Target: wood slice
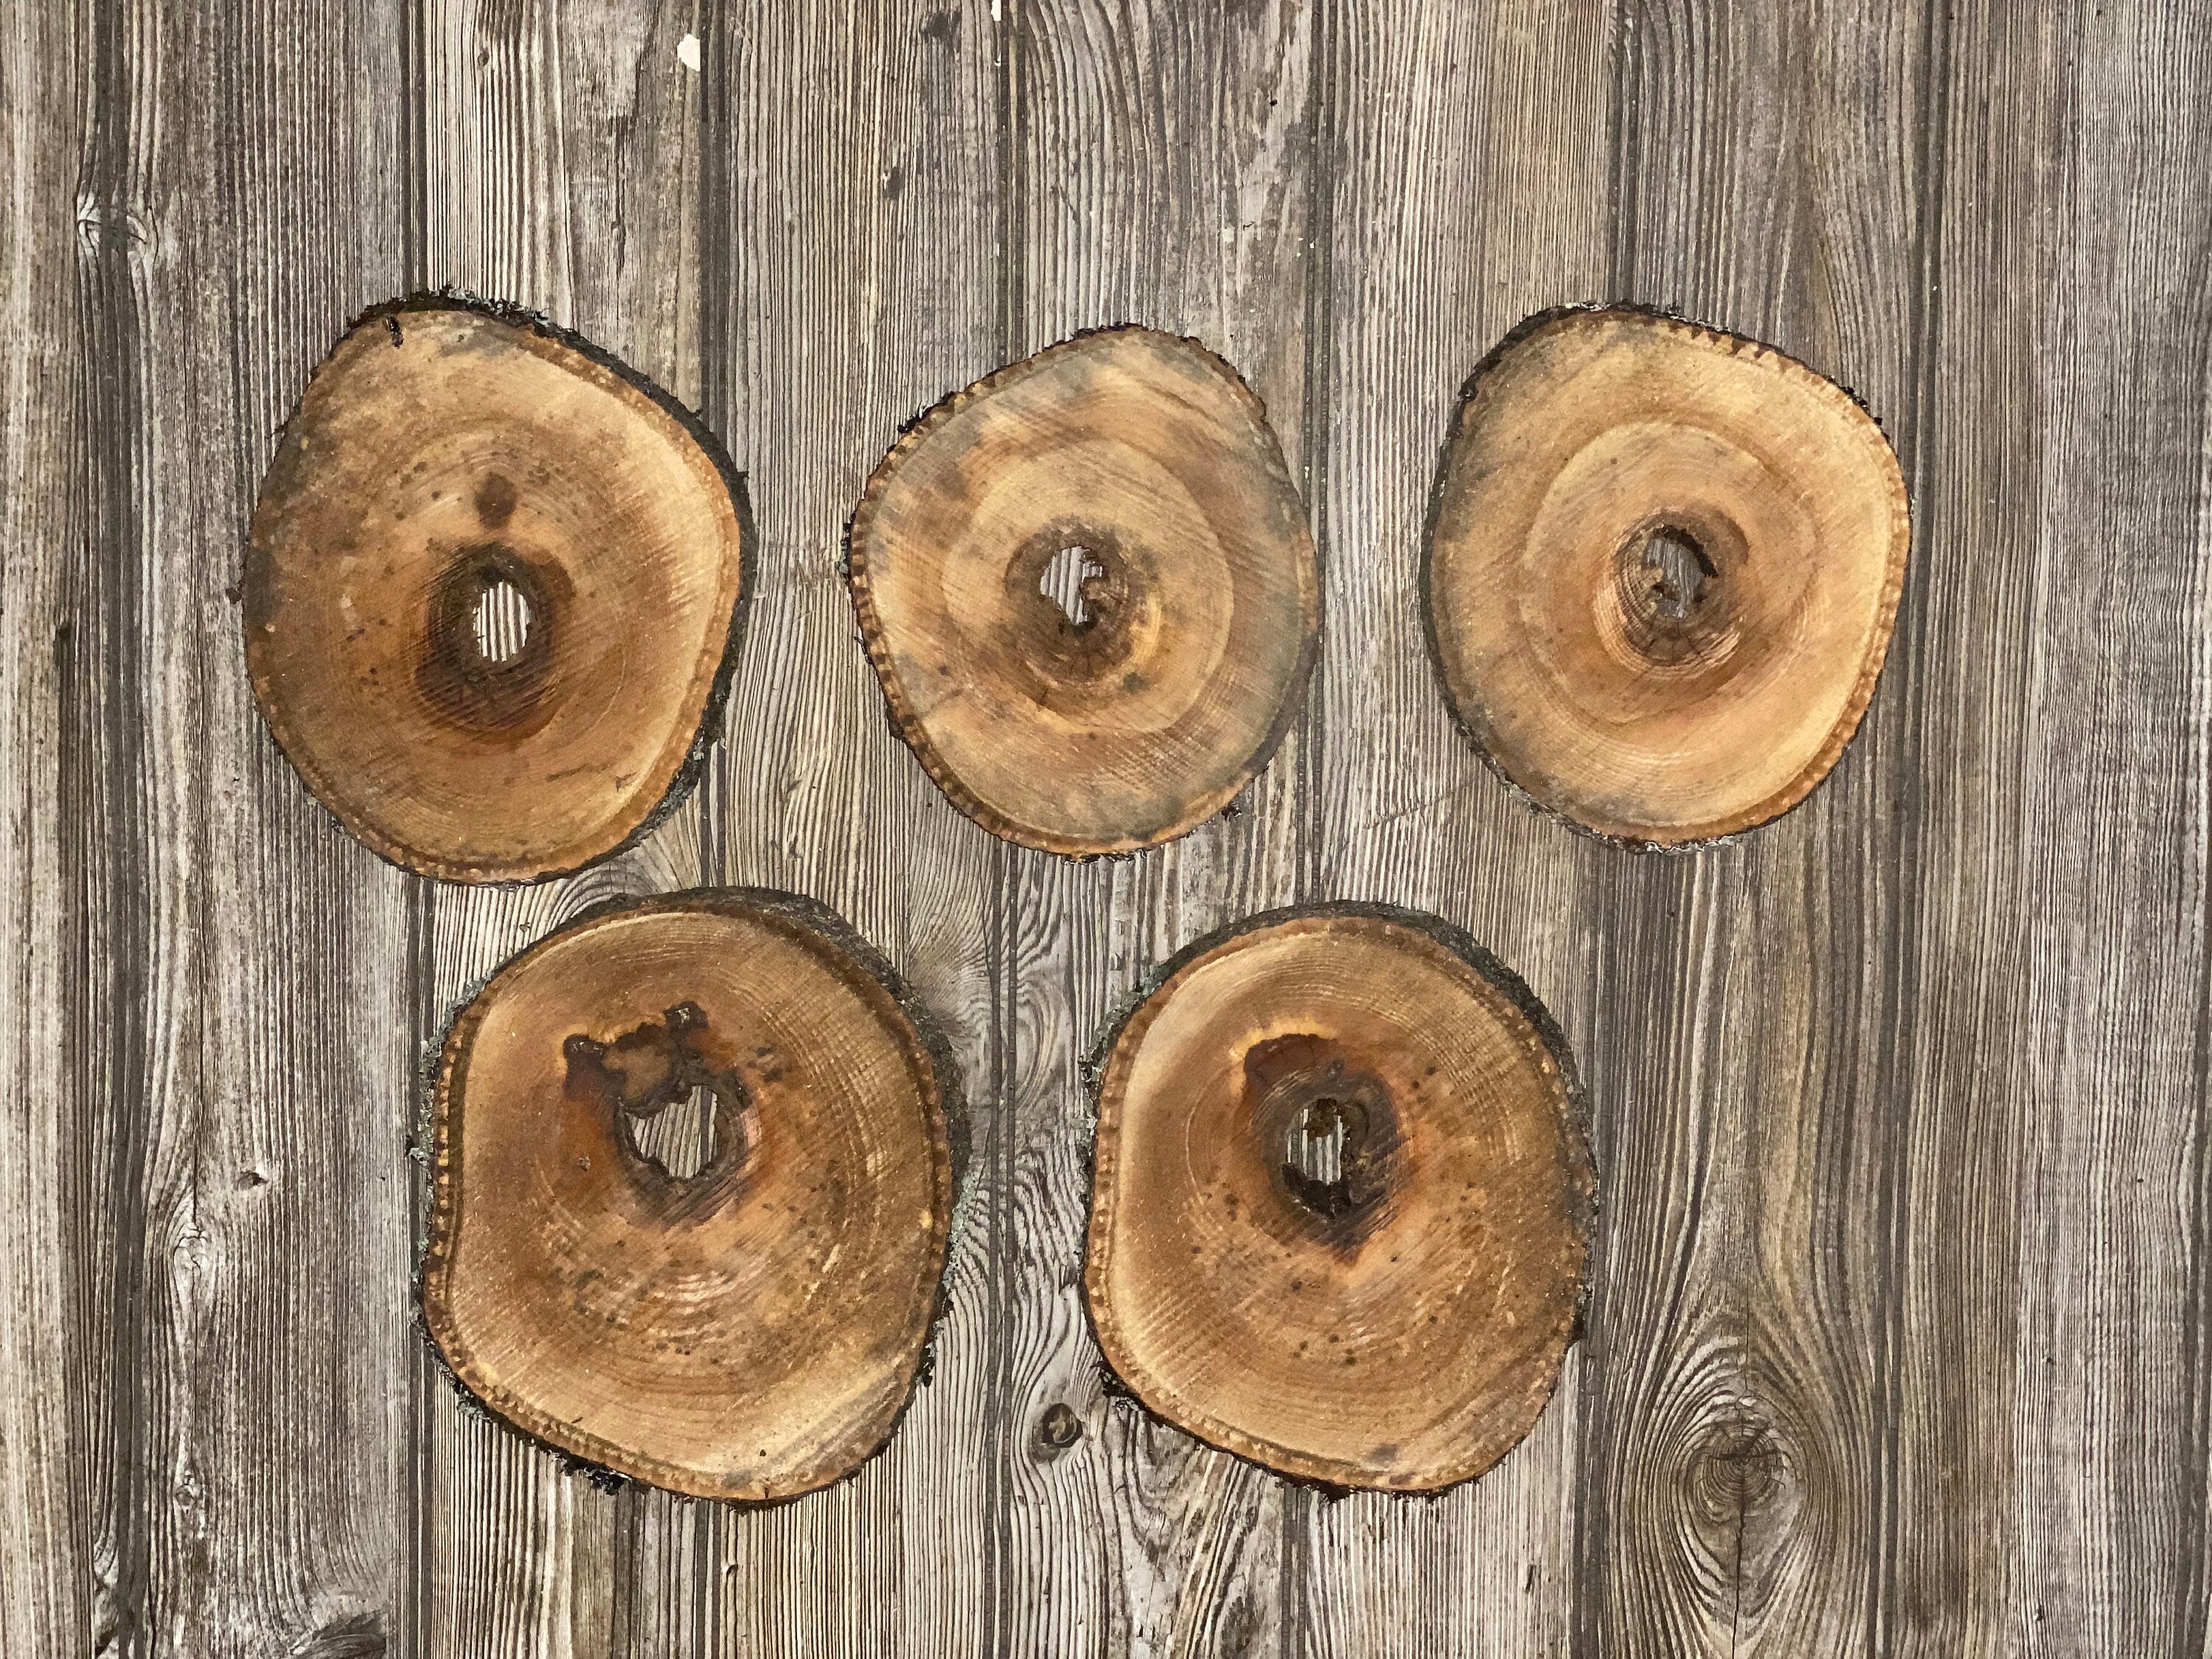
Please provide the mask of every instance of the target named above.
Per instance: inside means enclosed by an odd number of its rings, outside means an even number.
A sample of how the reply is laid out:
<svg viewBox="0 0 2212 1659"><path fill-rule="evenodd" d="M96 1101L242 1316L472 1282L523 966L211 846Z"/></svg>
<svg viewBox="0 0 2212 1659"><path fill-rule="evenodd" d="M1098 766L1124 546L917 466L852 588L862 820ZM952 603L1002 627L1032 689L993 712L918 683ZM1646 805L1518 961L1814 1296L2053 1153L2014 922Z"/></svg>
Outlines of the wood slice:
<svg viewBox="0 0 2212 1659"><path fill-rule="evenodd" d="M1892 631L1910 540L1907 495L1895 456L1876 423L1844 391L1773 348L1673 319L1624 310L1576 310L1541 315L1510 336L1472 380L1447 449L1431 521L1426 590L1432 645L1459 719L1504 775L1541 805L1599 834L1637 843L1671 846L1727 836L1768 821L1803 799L1838 760L1870 698Z"/></svg>
<svg viewBox="0 0 2212 1659"><path fill-rule="evenodd" d="M1224 362L1194 341L1126 326L1079 337L993 374L936 406L910 428L875 471L850 527L849 578L864 635L897 729L948 798L995 835L1074 856L1133 850L1175 838L1225 806L1261 768L1285 732L1310 666L1318 625L1319 568L1303 507L1261 404Z"/></svg>
<svg viewBox="0 0 2212 1659"><path fill-rule="evenodd" d="M433 1206L421 1293L428 1327L457 1378L494 1411L549 1444L629 1476L696 1496L759 1500L790 1497L842 1479L884 1444L912 1390L937 1298L952 1214L953 1182L945 1106L951 1065L901 999L886 968L833 915L790 896L732 889L649 900L602 911L535 945L503 969L464 1012L447 1039L435 1102ZM711 1146L690 1171L647 1157L644 1139L664 1113L693 1109L699 1089L712 1093Z"/></svg>
<svg viewBox="0 0 2212 1659"><path fill-rule="evenodd" d="M517 314L439 298L380 307L355 324L316 371L263 482L241 588L248 663L258 702L279 744L317 797L363 842L404 867L455 880L523 879L575 869L614 850L644 829L678 781L714 701L741 601L746 534L728 462L698 423L647 382L582 341Z"/></svg>
<svg viewBox="0 0 2212 1659"><path fill-rule="evenodd" d="M1092 1318L1108 1362L1149 1408L1197 1437L1289 1476L1347 1486L1431 1492L1483 1474L1528 1433L1555 1387L1565 1351L1578 1331L1595 1185L1571 1059L1557 1028L1519 980L1463 935L1432 918L1364 906L1272 912L1201 942L1180 957L1109 1040L1098 1089L1095 1182L1085 1283Z"/></svg>

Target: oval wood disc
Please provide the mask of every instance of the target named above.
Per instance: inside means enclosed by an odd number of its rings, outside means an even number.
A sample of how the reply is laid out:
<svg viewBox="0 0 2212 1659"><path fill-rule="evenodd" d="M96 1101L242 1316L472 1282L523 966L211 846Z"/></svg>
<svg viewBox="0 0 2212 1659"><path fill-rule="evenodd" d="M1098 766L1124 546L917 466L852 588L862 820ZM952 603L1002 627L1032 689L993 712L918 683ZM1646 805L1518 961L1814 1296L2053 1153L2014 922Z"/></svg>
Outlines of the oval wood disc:
<svg viewBox="0 0 2212 1659"><path fill-rule="evenodd" d="M641 380L569 335L453 301L380 307L356 323L318 368L264 479L242 586L247 656L255 694L277 741L317 797L361 840L403 866L456 880L526 878L576 868L613 850L644 827L679 779L713 702L740 600L744 534L726 462L698 425Z"/></svg>
<svg viewBox="0 0 2212 1659"><path fill-rule="evenodd" d="M1151 1409L1195 1436L1287 1475L1344 1486L1430 1492L1482 1474L1524 1437L1551 1394L1580 1318L1595 1182L1565 1042L1524 985L1462 935L1431 917L1340 905L1264 915L1201 943L1181 957L1111 1039L1099 1082L1094 1194L1085 1281L1088 1303L1108 1362Z"/></svg>
<svg viewBox="0 0 2212 1659"><path fill-rule="evenodd" d="M1770 347L1671 319L1620 310L1551 313L1522 326L1476 373L1448 447L1431 522L1427 595L1432 643L1458 717L1504 775L1542 805L1603 836L1666 846L1727 836L1767 821L1803 799L1831 768L1854 732L1874 689L1893 626L1909 546L1908 501L1895 456L1876 423L1844 390Z"/></svg>
<svg viewBox="0 0 2212 1659"><path fill-rule="evenodd" d="M724 890L679 895L602 912L537 945L504 968L465 1011L447 1041L435 1104L433 1206L421 1294L428 1328L457 1377L493 1410L550 1444L629 1476L696 1496L783 1498L842 1479L884 1444L912 1390L937 1298L952 1214L953 1180L942 1091L951 1085L878 961L827 912L784 895ZM713 1150L695 1171L677 1174L641 1152L641 1124L711 1089Z"/></svg>
<svg viewBox="0 0 2212 1659"><path fill-rule="evenodd" d="M936 406L910 428L877 470L851 524L849 577L864 635L897 729L948 797L992 832L1031 847L1075 855L1133 850L1174 838L1225 806L1262 766L1286 726L1310 664L1318 623L1318 568L1304 512L1261 405L1227 365L1195 342L1127 326L1076 337L997 373Z"/></svg>

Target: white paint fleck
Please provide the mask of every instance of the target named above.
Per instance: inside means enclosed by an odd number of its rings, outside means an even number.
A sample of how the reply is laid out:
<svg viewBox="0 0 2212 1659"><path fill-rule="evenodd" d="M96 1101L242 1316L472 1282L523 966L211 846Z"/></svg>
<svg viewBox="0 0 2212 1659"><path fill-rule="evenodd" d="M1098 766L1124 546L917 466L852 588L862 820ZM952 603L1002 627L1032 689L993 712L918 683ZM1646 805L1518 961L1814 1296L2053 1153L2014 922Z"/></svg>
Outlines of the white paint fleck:
<svg viewBox="0 0 2212 1659"><path fill-rule="evenodd" d="M701 41L696 34L687 33L679 42L677 50L678 58L684 67L694 72L699 71L702 65Z"/></svg>

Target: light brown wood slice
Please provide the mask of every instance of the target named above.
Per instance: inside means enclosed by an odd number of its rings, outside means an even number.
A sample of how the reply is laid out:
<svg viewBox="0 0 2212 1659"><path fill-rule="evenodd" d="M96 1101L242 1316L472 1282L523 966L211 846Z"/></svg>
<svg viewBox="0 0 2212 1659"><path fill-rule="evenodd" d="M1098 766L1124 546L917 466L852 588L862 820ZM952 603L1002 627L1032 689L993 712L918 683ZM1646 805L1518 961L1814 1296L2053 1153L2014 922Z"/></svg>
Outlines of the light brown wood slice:
<svg viewBox="0 0 2212 1659"><path fill-rule="evenodd" d="M457 1378L495 1412L550 1445L626 1475L693 1495L756 1500L790 1497L842 1479L884 1444L912 1390L938 1296L952 1213L953 1182L946 1112L950 1066L903 1004L883 963L828 912L789 896L729 889L653 899L599 913L538 944L503 969L464 1012L447 1039L435 1103L433 1206L421 1291L428 1327ZM663 1114L692 1109L701 1087L712 1093L712 1138L696 1169L646 1156L646 1142Z"/></svg>
<svg viewBox="0 0 2212 1659"><path fill-rule="evenodd" d="M1892 629L1910 541L1906 491L1893 453L1875 421L1846 392L1771 347L1673 319L1626 310L1575 310L1540 316L1510 337L1472 380L1448 447L1431 522L1426 603L1440 670L1460 720L1505 776L1540 803L1594 832L1633 842L1669 846L1723 836L1766 822L1801 801L1829 771L1853 733L1872 693Z"/></svg>
<svg viewBox="0 0 2212 1659"><path fill-rule="evenodd" d="M242 588L248 662L258 704L282 747L317 797L369 847L405 867L456 880L524 879L577 868L611 852L645 828L682 776L714 699L742 595L745 532L727 462L698 424L638 377L576 337L502 311L440 299L380 307L356 323L319 368L264 479Z"/></svg>
<svg viewBox="0 0 2212 1659"><path fill-rule="evenodd" d="M1318 566L1304 508L1261 404L1224 362L1194 341L1127 326L1079 337L997 373L936 406L908 430L877 470L851 524L849 577L864 635L898 730L948 797L989 830L1024 844L1073 856L1133 850L1175 838L1225 806L1260 769L1285 731L1310 665L1318 622Z"/></svg>
<svg viewBox="0 0 2212 1659"><path fill-rule="evenodd" d="M1431 1492L1483 1474L1528 1433L1551 1395L1580 1320L1595 1182L1565 1040L1523 984L1472 942L1435 918L1364 907L1328 906L1265 915L1201 942L1178 959L1109 1041L1098 1088L1095 1183L1085 1285L1093 1321L1109 1364L1152 1411L1200 1437L1291 1477L1350 1486Z"/></svg>

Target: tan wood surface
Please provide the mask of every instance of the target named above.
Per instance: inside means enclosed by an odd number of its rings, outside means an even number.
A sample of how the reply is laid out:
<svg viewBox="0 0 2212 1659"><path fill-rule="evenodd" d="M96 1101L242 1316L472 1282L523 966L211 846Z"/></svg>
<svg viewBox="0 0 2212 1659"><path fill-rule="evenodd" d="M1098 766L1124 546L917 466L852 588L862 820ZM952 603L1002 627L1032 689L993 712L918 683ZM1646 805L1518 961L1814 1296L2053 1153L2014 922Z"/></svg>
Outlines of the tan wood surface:
<svg viewBox="0 0 2212 1659"><path fill-rule="evenodd" d="M1 1115L0 1653L204 1656L1542 1655L2200 1653L2208 1631L2207 937L2207 375L2212 356L2212 20L2172 0L2029 8L1994 0L1496 0L1210 6L1077 0L864 0L860 5L457 0L17 1L0 8L2 689L0 854L21 942L0 998L11 1090ZM969 1091L971 1147L927 1377L885 1452L835 1487L759 1510L599 1485L462 1402L437 1371L410 1291L429 1209L421 1129L447 1027L498 965L593 903L710 883L787 889L844 915L942 1024ZM1257 910L1339 898L1431 910L1494 950L1558 1017L1586 1078L1602 1187L1587 1328L1530 1434L1485 1476L1432 1500L1298 1488L1161 1423L1106 1383L1081 1302L1091 1125L1085 1065L1125 994L1194 939ZM445 887L382 863L313 801L258 717L233 600L258 488L313 366L368 306L447 283L544 311L699 409L747 479L759 574L724 719L696 795L638 844L580 876L521 889ZM1424 638L1420 550L1455 400L1476 364L1524 317L1592 301L1660 307L1776 347L1863 399L1899 458L1914 532L1887 664L1851 745L1802 805L1747 836L1673 855L1632 854L1530 810L1455 728ZM1079 865L995 839L951 806L890 728L838 568L847 520L902 424L960 387L1082 331L1127 322L1205 341L1265 401L1320 552L1322 639L1304 705L1234 811L1151 853Z"/></svg>
<svg viewBox="0 0 2212 1659"><path fill-rule="evenodd" d="M1789 810L1823 779L1855 731L1875 687L1891 633L1911 537L1905 481L1878 424L1844 390L1771 347L1669 318L1618 307L1543 313L1515 328L1471 380L1448 447L1429 532L1425 600L1440 673L1469 736L1530 797L1599 835L1669 847L1741 832Z"/></svg>
<svg viewBox="0 0 2212 1659"><path fill-rule="evenodd" d="M396 863L450 880L526 879L592 863L641 831L684 773L711 709L741 602L745 549L738 506L716 440L664 393L584 341L501 312L425 297L371 309L317 368L261 484L240 594L246 651L257 697L281 748L349 830Z"/></svg>
<svg viewBox="0 0 2212 1659"><path fill-rule="evenodd" d="M1564 1353L1582 1321L1594 1180L1571 1056L1521 981L1431 917L1322 907L1266 913L1196 945L1119 1024L1102 1060L1085 1276L1086 1301L1107 1361L1143 1402L1171 1423L1276 1472L1310 1481L1400 1492L1435 1492L1483 1474L1523 1437L1555 1389Z"/></svg>
<svg viewBox="0 0 2212 1659"><path fill-rule="evenodd" d="M848 576L867 646L899 731L947 795L985 827L1023 844L1073 856L1133 851L1186 833L1240 793L1281 738L1311 665L1319 579L1304 513L1262 407L1229 365L1198 343L1137 327L1088 332L1000 370L933 409L905 433L872 477L848 536Z"/></svg>
<svg viewBox="0 0 2212 1659"><path fill-rule="evenodd" d="M797 1496L842 1480L881 1448L908 1401L937 1301L953 1200L947 1086L894 981L838 918L786 894L706 889L680 896L614 903L538 944L501 970L457 1019L443 1053L432 1127L432 1198L421 1291L428 1330L459 1380L501 1417L553 1447L665 1490L750 1502ZM695 1109L706 1116L681 1155L665 1121Z"/></svg>

